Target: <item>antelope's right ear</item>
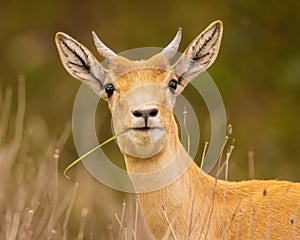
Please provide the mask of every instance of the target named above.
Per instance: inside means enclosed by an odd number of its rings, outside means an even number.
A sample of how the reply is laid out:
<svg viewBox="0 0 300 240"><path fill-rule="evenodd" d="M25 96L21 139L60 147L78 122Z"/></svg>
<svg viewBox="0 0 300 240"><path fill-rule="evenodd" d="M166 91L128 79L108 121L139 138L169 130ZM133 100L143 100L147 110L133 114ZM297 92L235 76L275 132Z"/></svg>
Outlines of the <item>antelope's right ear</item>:
<svg viewBox="0 0 300 240"><path fill-rule="evenodd" d="M55 38L56 45L59 53L60 58L64 67L70 75L82 81L86 84L90 86L98 95L100 92L103 88L103 82L105 75L105 71L104 69L89 50L84 46L74 39L64 33L58 32Z"/></svg>

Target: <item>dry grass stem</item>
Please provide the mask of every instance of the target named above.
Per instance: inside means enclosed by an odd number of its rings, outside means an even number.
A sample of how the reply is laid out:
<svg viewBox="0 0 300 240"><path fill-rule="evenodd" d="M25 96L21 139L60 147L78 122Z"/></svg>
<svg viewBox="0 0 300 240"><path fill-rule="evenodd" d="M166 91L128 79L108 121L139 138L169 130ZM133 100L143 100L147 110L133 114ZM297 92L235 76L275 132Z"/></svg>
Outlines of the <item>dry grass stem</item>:
<svg viewBox="0 0 300 240"><path fill-rule="evenodd" d="M190 136L186 122L188 111L187 113L186 106L184 106L183 117L184 128L187 138L187 152L190 153Z"/></svg>
<svg viewBox="0 0 300 240"><path fill-rule="evenodd" d="M5 92L5 97L3 101L3 103L1 107L2 111L1 110L0 127L0 147L2 144L2 140L3 142L5 138L6 139L7 132L8 130L8 126L10 115L11 110L12 98L13 92L11 88L8 88Z"/></svg>
<svg viewBox="0 0 300 240"><path fill-rule="evenodd" d="M58 161L60 154L60 153L59 149L55 149L54 152L53 156L54 162L54 179L52 196L53 202L51 207L50 220L49 218L48 229L49 233L51 233L54 228L54 226L56 218L57 203L58 197Z"/></svg>
<svg viewBox="0 0 300 240"><path fill-rule="evenodd" d="M172 224L169 219L168 216L168 215L163 205L162 208L162 209L164 217L168 224L168 229L166 233L169 233L169 230L172 234L173 239L174 237L174 240L177 240L178 239L173 228ZM165 239L170 239L166 237L170 234L164 234L166 235L162 238Z"/></svg>
<svg viewBox="0 0 300 240"><path fill-rule="evenodd" d="M107 227L108 236L108 240L114 240L113 231L112 223L111 225L110 223Z"/></svg>
<svg viewBox="0 0 300 240"><path fill-rule="evenodd" d="M84 231L86 223L86 219L88 214L88 210L87 208L83 208L81 211L81 219L79 227L79 231L78 233L77 240L83 240L84 238Z"/></svg>
<svg viewBox="0 0 300 240"><path fill-rule="evenodd" d="M136 198L135 203L135 216L134 225L133 236L134 240L138 239L137 238L137 233L138 221L138 217L139 207L138 198Z"/></svg>
<svg viewBox="0 0 300 240"><path fill-rule="evenodd" d="M206 141L204 147L202 154L200 166L201 170L203 167L204 161L207 151L209 143L209 142Z"/></svg>
<svg viewBox="0 0 300 240"><path fill-rule="evenodd" d="M77 181L74 185L73 193L71 199L71 200L68 206L64 220L63 229L63 240L67 240L67 226L69 222L70 219L71 211L75 202L78 190L79 184Z"/></svg>
<svg viewBox="0 0 300 240"><path fill-rule="evenodd" d="M189 229L188 236L190 236L192 232L192 226L194 211L195 204L195 200L197 195L199 183L202 176L200 176L200 172L199 170L199 175L196 183L195 186L193 197L191 203L191 213L190 218ZM200 166L201 170L204 162L205 156L207 152L209 142L205 142L204 148L202 154L201 163L201 168Z"/></svg>
<svg viewBox="0 0 300 240"><path fill-rule="evenodd" d="M248 159L249 171L249 179L253 179L255 178L254 171L254 151L250 150L247 155L248 155Z"/></svg>

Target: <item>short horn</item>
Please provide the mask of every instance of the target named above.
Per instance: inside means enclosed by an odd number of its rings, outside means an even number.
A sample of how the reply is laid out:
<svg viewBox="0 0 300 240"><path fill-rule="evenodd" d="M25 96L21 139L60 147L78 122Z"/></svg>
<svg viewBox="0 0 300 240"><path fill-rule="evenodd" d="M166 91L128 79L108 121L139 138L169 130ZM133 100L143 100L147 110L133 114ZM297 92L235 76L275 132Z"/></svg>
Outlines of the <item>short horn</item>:
<svg viewBox="0 0 300 240"><path fill-rule="evenodd" d="M182 28L178 28L178 30L175 37L174 38L168 45L167 47L162 50L161 54L165 56L166 58L170 59L174 57L179 47L180 41L181 43Z"/></svg>
<svg viewBox="0 0 300 240"><path fill-rule="evenodd" d="M110 49L104 44L102 42L98 37L94 31L92 32L94 43L95 45L99 54L106 59L111 59L116 56L118 55Z"/></svg>

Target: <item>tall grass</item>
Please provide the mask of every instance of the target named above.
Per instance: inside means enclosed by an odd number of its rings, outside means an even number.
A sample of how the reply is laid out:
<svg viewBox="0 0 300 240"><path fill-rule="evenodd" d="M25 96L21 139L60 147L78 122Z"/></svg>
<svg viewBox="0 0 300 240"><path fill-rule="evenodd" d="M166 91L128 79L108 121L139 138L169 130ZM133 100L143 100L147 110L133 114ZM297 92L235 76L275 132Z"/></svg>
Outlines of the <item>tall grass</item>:
<svg viewBox="0 0 300 240"><path fill-rule="evenodd" d="M4 90L0 88L0 239L9 240L27 240L54 239L61 240L76 239L80 240L87 239L146 239L144 232L144 226L134 199L129 200L125 212L125 204L122 211L120 194L112 191L90 177L82 167L76 167L76 173L72 173L73 182L65 179L59 166L66 164L63 159L66 144L71 132L71 127L67 126L58 139L51 139L47 142L43 141L35 141L36 136L34 136L39 129L35 126L28 127L25 123L26 102L25 89L25 81L23 76L19 76L16 94L11 88ZM123 211L121 220L118 224L118 213Z"/></svg>
<svg viewBox="0 0 300 240"><path fill-rule="evenodd" d="M19 76L17 96L17 109L15 115L12 110L13 94L12 89L8 88L0 102L1 115L0 130L0 233L0 239L68 239L68 231L67 226L69 219L67 218L66 209L71 209L76 195L76 190L79 184L74 184L72 198L58 203L58 162L60 155L60 151L63 147L69 135L69 130L64 131L59 140L46 146L43 154L37 153L32 150L31 135L29 129L24 129L25 105L26 100L25 93L25 82L23 76ZM14 123L13 132L9 131ZM64 217L64 221L60 220Z"/></svg>

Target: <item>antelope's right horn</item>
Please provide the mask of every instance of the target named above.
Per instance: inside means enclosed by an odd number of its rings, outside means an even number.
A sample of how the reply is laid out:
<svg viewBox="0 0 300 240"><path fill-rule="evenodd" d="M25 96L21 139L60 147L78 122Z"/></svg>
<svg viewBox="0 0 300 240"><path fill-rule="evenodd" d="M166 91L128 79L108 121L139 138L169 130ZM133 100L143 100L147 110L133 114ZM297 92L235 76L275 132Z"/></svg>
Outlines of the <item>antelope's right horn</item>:
<svg viewBox="0 0 300 240"><path fill-rule="evenodd" d="M98 37L94 31L92 33L94 42L96 47L99 54L106 59L111 59L118 55L117 54L107 47Z"/></svg>

